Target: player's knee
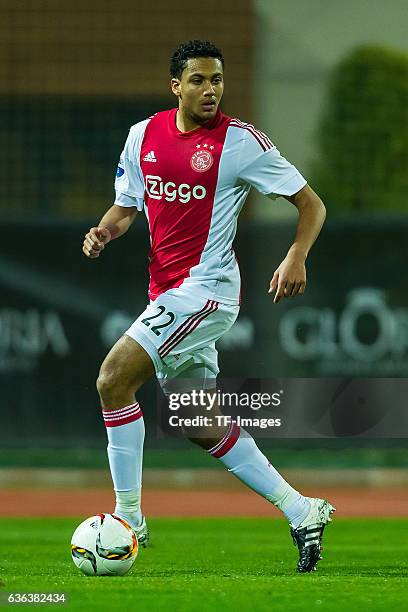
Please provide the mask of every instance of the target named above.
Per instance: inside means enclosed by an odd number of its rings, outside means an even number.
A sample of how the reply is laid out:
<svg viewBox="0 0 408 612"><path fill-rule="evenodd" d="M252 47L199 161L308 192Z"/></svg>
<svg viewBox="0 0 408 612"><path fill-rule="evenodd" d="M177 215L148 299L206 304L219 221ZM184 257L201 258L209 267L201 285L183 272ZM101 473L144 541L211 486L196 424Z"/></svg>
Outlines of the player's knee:
<svg viewBox="0 0 408 612"><path fill-rule="evenodd" d="M103 403L114 403L118 396L122 396L124 392L130 390L124 381L116 373L102 370L100 371L96 384L99 395Z"/></svg>
<svg viewBox="0 0 408 612"><path fill-rule="evenodd" d="M98 377L96 383L97 390L101 399L103 399L111 392L114 382L110 376L105 373L100 372Z"/></svg>

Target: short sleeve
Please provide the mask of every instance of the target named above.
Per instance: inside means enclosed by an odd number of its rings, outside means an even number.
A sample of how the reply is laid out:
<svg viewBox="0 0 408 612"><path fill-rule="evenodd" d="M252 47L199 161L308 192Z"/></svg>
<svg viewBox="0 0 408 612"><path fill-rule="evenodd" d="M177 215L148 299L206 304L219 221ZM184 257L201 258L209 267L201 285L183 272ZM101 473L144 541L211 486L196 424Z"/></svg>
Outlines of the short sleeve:
<svg viewBox="0 0 408 612"><path fill-rule="evenodd" d="M251 130L247 129L240 153L238 173L240 178L268 197L275 199L280 196L290 196L296 193L307 184L306 180L296 168L281 155L279 151L270 141L266 135L253 128Z"/></svg>
<svg viewBox="0 0 408 612"><path fill-rule="evenodd" d="M144 187L142 174L138 159L137 143L135 140L132 128L130 131L120 158L116 173L115 186L116 197L114 203L121 206L128 207L135 206L139 211L143 211L144 193Z"/></svg>

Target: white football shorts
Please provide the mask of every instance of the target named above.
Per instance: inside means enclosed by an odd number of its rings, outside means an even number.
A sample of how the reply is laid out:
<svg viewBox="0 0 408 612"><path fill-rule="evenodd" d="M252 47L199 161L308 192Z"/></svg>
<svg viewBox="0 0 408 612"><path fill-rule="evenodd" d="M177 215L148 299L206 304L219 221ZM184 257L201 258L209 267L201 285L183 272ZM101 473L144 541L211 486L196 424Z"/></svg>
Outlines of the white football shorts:
<svg viewBox="0 0 408 612"><path fill-rule="evenodd" d="M150 356L155 367L157 378L165 391L166 381L182 376L185 379L199 379L203 388L213 388L218 371L218 353L214 343L233 326L239 312L239 306L219 302L195 295L191 289L173 288L160 295L155 301L151 302L125 333L141 345Z"/></svg>

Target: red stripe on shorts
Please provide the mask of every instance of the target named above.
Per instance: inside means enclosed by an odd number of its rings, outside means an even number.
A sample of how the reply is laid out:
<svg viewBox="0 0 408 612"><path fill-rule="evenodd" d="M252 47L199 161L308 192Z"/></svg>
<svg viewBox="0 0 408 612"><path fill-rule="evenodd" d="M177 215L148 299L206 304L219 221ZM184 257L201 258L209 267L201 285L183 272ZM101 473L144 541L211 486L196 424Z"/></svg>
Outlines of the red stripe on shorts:
<svg viewBox="0 0 408 612"><path fill-rule="evenodd" d="M170 343L175 336L185 329L188 325L190 321L199 315L207 309L210 303L210 299L209 301L208 299L204 307L199 311L189 316L186 321L183 322L169 337L159 348L158 351L160 352L163 350L165 350L166 346Z"/></svg>
<svg viewBox="0 0 408 612"><path fill-rule="evenodd" d="M159 348L159 354L162 358L165 356L188 335L192 333L203 319L204 319L210 314L218 309L218 302L209 300L203 309L194 315L190 316L186 322L179 328L178 332L172 335L172 339L170 339Z"/></svg>

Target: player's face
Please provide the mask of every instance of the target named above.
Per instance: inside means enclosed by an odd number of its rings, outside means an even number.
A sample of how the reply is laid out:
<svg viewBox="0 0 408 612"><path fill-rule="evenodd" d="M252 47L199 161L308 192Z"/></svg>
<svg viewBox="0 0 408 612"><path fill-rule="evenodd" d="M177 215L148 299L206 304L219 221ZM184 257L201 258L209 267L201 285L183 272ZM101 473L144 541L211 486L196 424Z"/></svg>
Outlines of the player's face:
<svg viewBox="0 0 408 612"><path fill-rule="evenodd" d="M171 85L173 93L179 98L179 109L192 121L200 125L206 121L212 119L216 113L224 90L223 69L221 61L216 58L193 58L188 60L180 79L172 79Z"/></svg>

